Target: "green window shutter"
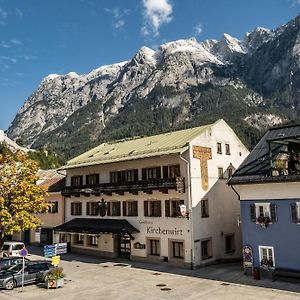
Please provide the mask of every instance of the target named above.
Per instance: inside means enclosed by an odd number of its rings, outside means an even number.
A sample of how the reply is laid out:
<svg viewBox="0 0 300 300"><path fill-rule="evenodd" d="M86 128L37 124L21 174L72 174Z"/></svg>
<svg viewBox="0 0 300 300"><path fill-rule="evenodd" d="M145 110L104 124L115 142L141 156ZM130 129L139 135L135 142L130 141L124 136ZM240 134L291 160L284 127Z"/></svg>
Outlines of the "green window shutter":
<svg viewBox="0 0 300 300"><path fill-rule="evenodd" d="M135 169L134 172L134 181L138 181L138 169Z"/></svg>
<svg viewBox="0 0 300 300"><path fill-rule="evenodd" d="M274 204L270 204L271 221L273 223L277 222L277 206Z"/></svg>
<svg viewBox="0 0 300 300"><path fill-rule="evenodd" d="M170 200L165 200L165 215L166 217L170 217Z"/></svg>
<svg viewBox="0 0 300 300"><path fill-rule="evenodd" d="M148 216L148 201L144 201L144 216Z"/></svg>
<svg viewBox="0 0 300 300"><path fill-rule="evenodd" d="M161 211L161 201L158 201L158 205L157 203L158 207L158 216L161 217L162 216Z"/></svg>
<svg viewBox="0 0 300 300"><path fill-rule="evenodd" d="M147 180L147 170L148 169L144 168L142 170L142 180Z"/></svg>
<svg viewBox="0 0 300 300"><path fill-rule="evenodd" d="M169 177L168 170L168 166L163 166L163 178L168 178Z"/></svg>
<svg viewBox="0 0 300 300"><path fill-rule="evenodd" d="M127 204L126 201L123 201L123 216L127 216L127 210L126 207L127 209L126 204Z"/></svg>
<svg viewBox="0 0 300 300"><path fill-rule="evenodd" d="M252 222L256 222L256 217L255 204L250 204L250 218Z"/></svg>
<svg viewBox="0 0 300 300"><path fill-rule="evenodd" d="M87 202L86 205L86 214L89 215L90 215L90 202Z"/></svg>
<svg viewBox="0 0 300 300"><path fill-rule="evenodd" d="M111 216L111 202L107 202L107 216Z"/></svg>
<svg viewBox="0 0 300 300"><path fill-rule="evenodd" d="M297 204L295 203L291 203L290 207L291 209L291 214L292 222L297 223L298 223L299 219L299 217L297 213Z"/></svg>
<svg viewBox="0 0 300 300"><path fill-rule="evenodd" d="M156 167L156 171L157 177L155 178L160 179L161 177L161 167Z"/></svg>

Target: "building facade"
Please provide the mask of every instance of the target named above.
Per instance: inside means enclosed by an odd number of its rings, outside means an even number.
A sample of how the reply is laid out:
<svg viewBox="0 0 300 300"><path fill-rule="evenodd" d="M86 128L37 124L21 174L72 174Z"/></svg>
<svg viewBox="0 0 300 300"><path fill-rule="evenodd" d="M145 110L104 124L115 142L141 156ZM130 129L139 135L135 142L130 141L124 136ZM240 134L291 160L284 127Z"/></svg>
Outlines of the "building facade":
<svg viewBox="0 0 300 300"><path fill-rule="evenodd" d="M300 229L300 197L299 193L300 185L300 145L299 141L300 131L300 125L294 125L284 127L274 128L268 131L241 166L237 170L229 182L240 196L243 246L252 249L252 263L250 266L273 272L275 269L283 269L300 271L300 262L298 256L300 249L299 237Z"/></svg>
<svg viewBox="0 0 300 300"><path fill-rule="evenodd" d="M65 223L55 228L55 242L69 242L73 251L96 254L109 257L116 257L120 256L138 260L165 262L174 265L189 267L195 267L220 260L240 258L241 236L237 221L240 213L237 195L225 184L227 180L248 154L248 151L225 121L220 120L213 124L159 135L103 144L73 159L62 169L66 169L66 186L62 193L65 198Z"/></svg>
<svg viewBox="0 0 300 300"><path fill-rule="evenodd" d="M52 205L46 213L41 213L36 215L42 222L41 227L35 230L27 230L23 232L13 235L13 238L17 240L21 240L25 242L25 244L53 244L53 228L64 223L65 219L64 198L61 193L62 189L65 185L65 175L59 173L54 169L50 170L39 170L38 174L39 180L37 181L37 185L47 188L48 194L45 198L45 202L51 203Z"/></svg>

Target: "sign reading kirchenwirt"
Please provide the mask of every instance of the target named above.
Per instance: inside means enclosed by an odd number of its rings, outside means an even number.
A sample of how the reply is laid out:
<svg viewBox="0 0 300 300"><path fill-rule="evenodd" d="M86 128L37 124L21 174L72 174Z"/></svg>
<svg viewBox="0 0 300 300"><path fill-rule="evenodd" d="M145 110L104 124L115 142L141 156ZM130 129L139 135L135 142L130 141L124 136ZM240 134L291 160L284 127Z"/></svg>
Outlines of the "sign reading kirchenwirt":
<svg viewBox="0 0 300 300"><path fill-rule="evenodd" d="M148 234L152 234L167 235L182 236L183 234L183 230L181 229L176 228L176 227L172 229L168 229L162 228L159 226L158 227L152 226L147 226L146 229L146 233Z"/></svg>

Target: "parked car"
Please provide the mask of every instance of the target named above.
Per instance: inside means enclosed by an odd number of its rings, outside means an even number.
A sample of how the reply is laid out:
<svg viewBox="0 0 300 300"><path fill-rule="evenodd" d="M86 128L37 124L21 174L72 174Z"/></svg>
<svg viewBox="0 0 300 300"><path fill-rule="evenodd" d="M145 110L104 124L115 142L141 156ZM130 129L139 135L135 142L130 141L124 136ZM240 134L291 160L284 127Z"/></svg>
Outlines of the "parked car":
<svg viewBox="0 0 300 300"><path fill-rule="evenodd" d="M23 259L22 257L5 257L1 259L0 260L0 271L6 270L12 267L13 266L18 265L22 265L23 261ZM25 264L26 264L31 261L27 258L24 258L25 260Z"/></svg>
<svg viewBox="0 0 300 300"><path fill-rule="evenodd" d="M5 241L2 248L3 250L3 255L7 257L7 256L20 257L20 255L19 251L25 247L24 243L23 242L11 241Z"/></svg>
<svg viewBox="0 0 300 300"><path fill-rule="evenodd" d="M47 275L53 267L49 261L32 261L28 262L24 269L24 285L27 284L41 282L45 282L47 278ZM0 274L0 288L4 288L10 290L11 290L18 286L22 286L22 272L23 268L22 265L17 265L7 270L3 270Z"/></svg>

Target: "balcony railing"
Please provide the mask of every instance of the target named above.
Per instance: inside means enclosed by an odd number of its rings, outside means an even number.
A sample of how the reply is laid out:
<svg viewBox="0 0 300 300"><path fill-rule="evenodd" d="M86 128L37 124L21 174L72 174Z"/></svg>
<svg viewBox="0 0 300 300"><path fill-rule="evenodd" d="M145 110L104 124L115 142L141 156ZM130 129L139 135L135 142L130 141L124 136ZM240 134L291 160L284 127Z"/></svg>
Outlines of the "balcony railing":
<svg viewBox="0 0 300 300"><path fill-rule="evenodd" d="M105 194L120 193L129 192L134 193L138 193L138 191L142 191L150 194L154 190L159 190L162 192L167 192L169 189L178 191L180 193L185 193L185 182L184 178L178 177L176 178L169 178L159 179L143 180L128 182L102 183L93 185L71 186L67 186L62 189L62 195L66 197L74 196L78 197L82 195L86 196L95 195Z"/></svg>

